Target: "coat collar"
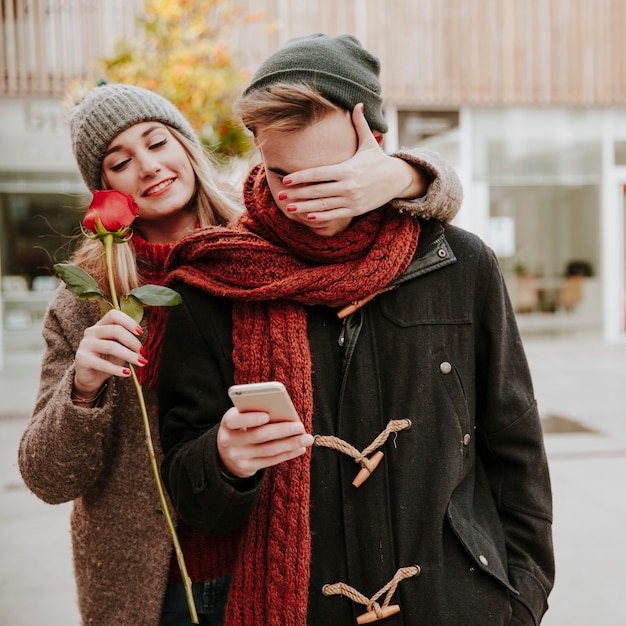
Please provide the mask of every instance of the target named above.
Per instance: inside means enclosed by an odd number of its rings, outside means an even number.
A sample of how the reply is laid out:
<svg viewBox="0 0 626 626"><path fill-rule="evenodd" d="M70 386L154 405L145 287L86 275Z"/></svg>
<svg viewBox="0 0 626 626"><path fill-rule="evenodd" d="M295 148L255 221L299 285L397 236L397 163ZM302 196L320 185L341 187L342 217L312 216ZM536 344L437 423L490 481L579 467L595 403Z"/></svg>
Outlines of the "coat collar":
<svg viewBox="0 0 626 626"><path fill-rule="evenodd" d="M420 241L415 256L406 271L400 276L391 283L393 284L399 284L440 268L456 262L456 257L445 236L445 227L441 222L434 220L421 221L421 226Z"/></svg>

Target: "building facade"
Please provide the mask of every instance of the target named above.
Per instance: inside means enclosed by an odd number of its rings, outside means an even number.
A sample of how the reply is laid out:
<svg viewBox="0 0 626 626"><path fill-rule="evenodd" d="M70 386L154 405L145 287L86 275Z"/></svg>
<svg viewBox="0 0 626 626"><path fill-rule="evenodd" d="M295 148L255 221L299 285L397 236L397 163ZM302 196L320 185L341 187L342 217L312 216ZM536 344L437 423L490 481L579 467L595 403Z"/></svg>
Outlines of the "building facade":
<svg viewBox="0 0 626 626"><path fill-rule="evenodd" d="M235 3L248 12L264 11L265 20L233 34L233 48L240 51L242 63L249 69L290 38L315 32L352 33L381 58L385 113L390 125L384 148L429 146L445 155L456 166L465 188L465 201L456 223L482 236L498 253L523 331L601 333L610 341L626 341L624 294L626 290L625 214L626 164L626 47L622 35L626 21L626 0L393 0L383 3L372 0L268 0L262 4L245 0ZM133 28L135 12L142 4L71 0L3 0L0 95L0 271L7 286L2 293L3 354L7 354L38 341L38 323L49 294L50 260L64 254L68 233L77 224L77 210L88 200L74 166L59 101L69 81L88 72L88 60L103 55L115 34ZM73 53L60 39L81 24ZM50 69L42 76L42 62Z"/></svg>
<svg viewBox="0 0 626 626"><path fill-rule="evenodd" d="M91 79L91 65L94 60L111 52L117 35L134 33L136 12L141 3L130 0L1 0L0 61L0 292L0 367L12 358L31 357L42 349L41 324L47 305L57 285L52 268L54 263L66 260L82 216L90 198L76 168L70 144L63 98L73 81Z"/></svg>
<svg viewBox="0 0 626 626"><path fill-rule="evenodd" d="M261 58L290 38L317 30L333 34L351 32L380 57L387 118L391 128L384 145L389 152L399 146L428 146L443 153L457 168L465 187L465 202L456 222L483 237L498 253L523 330L549 332L597 331L611 341L625 340L625 300L624 194L626 179L626 46L622 35L626 21L626 0L393 0L383 3L370 0L299 2L276 0L264 4L269 18L278 27L258 39L266 46L256 52Z"/></svg>

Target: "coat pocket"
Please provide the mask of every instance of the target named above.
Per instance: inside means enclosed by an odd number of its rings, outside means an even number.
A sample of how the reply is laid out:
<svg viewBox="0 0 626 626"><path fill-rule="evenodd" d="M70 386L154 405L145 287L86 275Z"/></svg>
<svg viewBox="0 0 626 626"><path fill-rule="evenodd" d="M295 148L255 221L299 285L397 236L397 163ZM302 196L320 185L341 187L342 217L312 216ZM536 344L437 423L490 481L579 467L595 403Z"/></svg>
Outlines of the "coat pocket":
<svg viewBox="0 0 626 626"><path fill-rule="evenodd" d="M473 471L455 490L448 505L447 516L452 530L476 565L481 571L497 580L514 595L518 595L518 591L512 586L508 576L508 566L504 536L500 518L490 492L476 480L476 475Z"/></svg>

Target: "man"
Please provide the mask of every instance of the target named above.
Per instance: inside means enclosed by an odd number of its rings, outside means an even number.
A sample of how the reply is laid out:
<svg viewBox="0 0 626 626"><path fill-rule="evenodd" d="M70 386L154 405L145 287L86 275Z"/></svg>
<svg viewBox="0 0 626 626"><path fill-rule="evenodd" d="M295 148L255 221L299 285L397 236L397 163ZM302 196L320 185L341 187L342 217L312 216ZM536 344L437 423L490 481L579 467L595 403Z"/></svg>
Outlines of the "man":
<svg viewBox="0 0 626 626"><path fill-rule="evenodd" d="M340 217L322 224L290 211L290 171L343 161L356 151L358 141L349 111L360 102L375 137L388 130L382 114L378 61L351 36L330 37L318 34L293 40L261 64L238 106L243 120L253 133L263 161L249 173L244 190L247 212L236 229L207 232L189 239L173 256L182 268L171 275L185 303L170 313L161 362L159 393L165 459L162 472L176 508L188 524L213 534L244 530L227 609L227 624L345 624L385 620L386 625L539 624L553 583L550 483L541 430L529 372L497 259L478 238L446 223L454 213L444 193L434 205L420 208L420 219L387 206L354 220ZM265 412L240 413L229 405L227 390L232 383L281 380L289 391L302 422L272 422Z"/></svg>

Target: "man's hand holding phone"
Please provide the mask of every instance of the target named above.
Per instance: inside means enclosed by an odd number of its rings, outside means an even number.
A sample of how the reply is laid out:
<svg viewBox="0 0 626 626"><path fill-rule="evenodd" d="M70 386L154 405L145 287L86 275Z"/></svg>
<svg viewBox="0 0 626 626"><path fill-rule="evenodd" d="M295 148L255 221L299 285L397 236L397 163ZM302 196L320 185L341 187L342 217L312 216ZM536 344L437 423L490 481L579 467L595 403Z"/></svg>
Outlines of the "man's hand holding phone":
<svg viewBox="0 0 626 626"><path fill-rule="evenodd" d="M229 394L235 405L224 414L218 433L217 444L222 464L227 473L238 478L246 478L254 475L257 471L297 457L305 453L313 443L313 437L305 431L304 426L298 417L282 383L270 382L230 387Z"/></svg>

